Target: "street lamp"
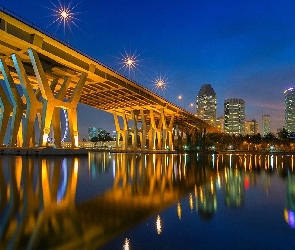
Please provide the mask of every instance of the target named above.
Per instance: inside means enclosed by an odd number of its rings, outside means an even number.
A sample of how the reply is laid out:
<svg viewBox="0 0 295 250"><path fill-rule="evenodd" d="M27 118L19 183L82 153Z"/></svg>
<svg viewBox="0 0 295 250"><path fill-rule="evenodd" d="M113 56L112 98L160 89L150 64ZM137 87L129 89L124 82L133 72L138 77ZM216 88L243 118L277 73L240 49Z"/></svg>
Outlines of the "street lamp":
<svg viewBox="0 0 295 250"><path fill-rule="evenodd" d="M54 12L54 16L56 16L56 19L47 26L48 27L54 24L58 24L57 25L56 31L58 29L61 24L63 24L64 34L65 38L66 36L66 28L68 28L68 46L70 43L70 33L72 33L71 26L71 24L79 28L78 24L75 22L81 20L77 18L74 16L80 13L78 12L74 12L74 10L80 3L77 4L72 6L72 0L67 6L65 3L63 4L59 1L59 5L56 5L51 2L53 6L53 8L48 7L44 7L46 8L53 11Z"/></svg>
<svg viewBox="0 0 295 250"><path fill-rule="evenodd" d="M194 112L194 103L190 103L190 105L189 106L192 111L193 114Z"/></svg>
<svg viewBox="0 0 295 250"><path fill-rule="evenodd" d="M156 90L156 92L160 91L159 92L160 95L162 90L165 98L165 92L167 84L166 79L160 76L161 77L157 77L154 81Z"/></svg>
<svg viewBox="0 0 295 250"><path fill-rule="evenodd" d="M179 94L177 97L177 98L179 102L179 106L181 107L181 102L183 99L183 95Z"/></svg>

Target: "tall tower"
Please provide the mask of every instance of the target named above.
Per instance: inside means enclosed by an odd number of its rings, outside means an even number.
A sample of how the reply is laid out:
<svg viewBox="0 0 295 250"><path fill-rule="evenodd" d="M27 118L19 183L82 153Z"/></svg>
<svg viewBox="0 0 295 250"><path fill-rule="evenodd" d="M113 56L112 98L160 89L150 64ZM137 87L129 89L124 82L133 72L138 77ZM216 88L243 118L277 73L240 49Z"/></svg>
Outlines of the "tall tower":
<svg viewBox="0 0 295 250"><path fill-rule="evenodd" d="M269 132L270 134L271 129L270 124L270 115L268 114L264 114L262 117L262 135L263 137L267 135Z"/></svg>
<svg viewBox="0 0 295 250"><path fill-rule="evenodd" d="M212 84L203 84L197 96L196 105L196 109L198 117L206 121L212 125L215 126L216 120L216 98L217 100L216 94L211 85Z"/></svg>
<svg viewBox="0 0 295 250"><path fill-rule="evenodd" d="M245 132L245 103L243 99L231 98L224 101L224 129L225 133L232 134L244 134Z"/></svg>
<svg viewBox="0 0 295 250"><path fill-rule="evenodd" d="M289 133L294 132L295 132L295 86L284 91L285 99L284 101L285 105L285 127L286 129Z"/></svg>

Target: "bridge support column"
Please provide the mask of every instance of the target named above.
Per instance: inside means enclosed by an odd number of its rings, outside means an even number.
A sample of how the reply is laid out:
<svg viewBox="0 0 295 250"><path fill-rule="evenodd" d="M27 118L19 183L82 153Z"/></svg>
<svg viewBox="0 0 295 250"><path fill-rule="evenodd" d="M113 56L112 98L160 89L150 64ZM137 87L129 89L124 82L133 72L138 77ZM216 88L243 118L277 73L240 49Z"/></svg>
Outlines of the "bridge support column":
<svg viewBox="0 0 295 250"><path fill-rule="evenodd" d="M167 126L165 117L164 112L164 110L160 111L163 112L162 118L163 120L163 125L165 128L165 132L166 136L164 143L164 148L166 149L168 145L169 147L169 149L172 150L174 149L173 140L173 135L174 119L174 113L171 117L171 119L168 126ZM168 143L167 141L168 139Z"/></svg>
<svg viewBox="0 0 295 250"><path fill-rule="evenodd" d="M34 125L37 114L41 112L43 106L42 102L38 100L37 95L40 92L38 91L35 92L29 80L22 63L19 56L13 53L12 58L13 62L19 78L26 100L26 117L24 125L23 134L23 146L26 147L31 147L35 146L35 132Z"/></svg>
<svg viewBox="0 0 295 250"><path fill-rule="evenodd" d="M43 133L42 142L42 146L46 146L47 139L50 131L50 127L54 114L54 109L58 107L58 108L62 108L67 109L68 113L69 121L69 125L72 144L72 147L78 147L78 136L77 113L76 108L82 93L82 89L87 77L87 73L81 73L81 76L68 102L61 100L64 96L61 94L57 98L53 95L52 88L49 86L48 81L43 69L39 58L37 52L32 49L28 49L28 53L34 70L43 99L42 121L41 130ZM63 93L64 89L60 91Z"/></svg>
<svg viewBox="0 0 295 250"><path fill-rule="evenodd" d="M153 110L150 110L150 121L151 121L148 136L149 134L149 149L166 149L169 145L169 149L173 150L174 147L173 142L173 135L174 119L174 115L172 115L172 116L168 126L166 122L166 117L164 112L164 108L159 110L159 114L160 116L158 121L156 121L156 119L155 114Z"/></svg>
<svg viewBox="0 0 295 250"><path fill-rule="evenodd" d="M121 136L122 138L122 149L126 150L128 147L128 139L129 135L128 120L127 115L125 114L122 115L123 119L123 129L120 128L120 126L118 118L118 114L116 113L112 114L114 115L115 126L117 135L116 140L116 149L119 149L120 142Z"/></svg>
<svg viewBox="0 0 295 250"><path fill-rule="evenodd" d="M60 113L62 108L55 107L52 120L53 129L54 133L55 146L58 148L61 148L61 128L60 123L61 125L60 118ZM65 98L66 92L70 83L71 78L70 77L66 77L65 76L64 81L55 97L57 99L61 101ZM71 130L70 133L72 134L70 134L72 141L75 137L75 136ZM77 119L74 113L74 117L73 115L72 119ZM51 87L52 91L54 90L52 85ZM72 122L70 128L72 128L73 124ZM76 129L72 129L73 130L78 130ZM75 142L74 142L75 144L77 143Z"/></svg>
<svg viewBox="0 0 295 250"><path fill-rule="evenodd" d="M146 147L147 130L147 128L145 116L143 111L141 108L140 112L141 118L141 125L140 134L141 146L141 150L144 150Z"/></svg>
<svg viewBox="0 0 295 250"><path fill-rule="evenodd" d="M179 131L178 136L178 146L179 150L182 150L183 148L183 131L181 131L183 130Z"/></svg>
<svg viewBox="0 0 295 250"><path fill-rule="evenodd" d="M150 141L149 145L149 149L154 149L152 150L161 149L161 143L162 137L161 139L162 125L162 119L159 120L158 124L156 124L155 115L153 110L150 110L150 117L151 121L149 135L149 141Z"/></svg>
<svg viewBox="0 0 295 250"><path fill-rule="evenodd" d="M3 145L4 141L4 139L7 129L9 123L10 115L11 114L13 110L13 106L11 105L9 100L1 84L0 86L0 103L1 107L0 126L0 145Z"/></svg>
<svg viewBox="0 0 295 250"><path fill-rule="evenodd" d="M12 77L11 76L7 65L3 59L1 59L0 62L0 67L6 86L10 99L13 109L12 114L11 125L10 136L10 140L9 145L14 147L17 142L17 135L21 125L21 122L25 105L22 100L14 82Z"/></svg>
<svg viewBox="0 0 295 250"><path fill-rule="evenodd" d="M138 114L135 114L135 111L131 111L131 117L133 124L133 126L131 130L132 138L132 146L131 144L132 149L137 149L138 139L137 141L138 131Z"/></svg>

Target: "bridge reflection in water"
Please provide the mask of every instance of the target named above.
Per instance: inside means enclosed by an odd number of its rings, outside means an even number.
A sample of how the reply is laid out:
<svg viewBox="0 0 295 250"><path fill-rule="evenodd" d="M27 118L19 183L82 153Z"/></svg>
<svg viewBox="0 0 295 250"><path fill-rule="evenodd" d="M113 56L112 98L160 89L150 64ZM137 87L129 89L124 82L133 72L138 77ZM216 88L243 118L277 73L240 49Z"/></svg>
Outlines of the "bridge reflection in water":
<svg viewBox="0 0 295 250"><path fill-rule="evenodd" d="M217 190L223 190L225 205L233 207L243 206L245 199L245 193L250 185L256 185L258 174L262 174L263 185L266 191L270 185L270 173L275 170L287 179L287 197L286 208L284 212L285 220L294 228L295 194L295 176L293 172L294 160L293 156L273 155L234 155L230 154L212 155L208 154L184 155L162 154L121 154L89 153L88 160L81 158L46 158L14 157L2 156L0 160L0 210L1 214L0 235L0 249L32 249L36 248L49 249L75 249L79 248L88 249L98 248L138 223L151 216L156 215L175 203L177 216L181 219L182 209L181 198L188 195L188 202L191 209L196 210L201 217L208 220L216 213L218 204L216 194ZM79 186L88 191L88 183L109 171L113 171L113 179L110 188L106 188L102 194L85 194L83 201L79 201L76 196ZM161 234L161 218L158 216L155 228ZM78 178L84 175L87 170L89 174L89 179Z"/></svg>

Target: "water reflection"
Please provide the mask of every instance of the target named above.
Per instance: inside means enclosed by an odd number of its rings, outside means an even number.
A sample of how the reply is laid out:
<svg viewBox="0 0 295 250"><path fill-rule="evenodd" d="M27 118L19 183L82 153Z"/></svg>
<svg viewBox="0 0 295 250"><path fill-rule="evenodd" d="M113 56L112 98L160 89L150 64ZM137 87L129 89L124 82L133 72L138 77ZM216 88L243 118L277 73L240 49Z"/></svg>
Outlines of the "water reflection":
<svg viewBox="0 0 295 250"><path fill-rule="evenodd" d="M1 226L0 230L1 244L6 249L18 249L26 245L26 248L31 249L37 248L41 239L44 246L49 240L47 235L53 235L50 241L58 243L67 235L71 235L72 231L75 235L81 233L80 225L76 220L76 213L74 201L77 181L78 162L76 158L71 162L67 162L66 159L57 159L54 161L50 161L43 159L39 159L16 157L1 158L0 170L1 200Z"/></svg>
<svg viewBox="0 0 295 250"><path fill-rule="evenodd" d="M42 243L42 249L59 247L78 248L95 248L103 245L118 235L149 216L156 215L155 229L158 234L162 233L162 226L163 220L159 215L161 211L174 204L176 216L182 220L183 212L181 198L188 195L188 205L191 211L196 211L201 218L206 221L211 220L218 211L217 192L223 192L225 205L232 208L243 207L247 201L244 196L250 187L257 185L259 174L262 178L262 185L267 193L271 184L271 174L277 172L281 178L286 178L286 208L282 212L286 221L291 227L295 226L294 214L295 210L295 175L293 171L294 161L293 156L275 155L238 155L232 154L208 155L136 154L119 154L93 153L88 155L88 164L84 165L78 158L52 158L4 157L0 158L0 210L1 214L0 241L1 249L16 249L20 247L30 249L39 248ZM76 195L78 187L88 189L89 181L99 181L101 176L111 172L113 177L111 188L106 188L102 194L90 195L93 190L89 189L89 199L77 200ZM124 247L129 249L129 239L126 239ZM89 179L78 178L86 173Z"/></svg>

